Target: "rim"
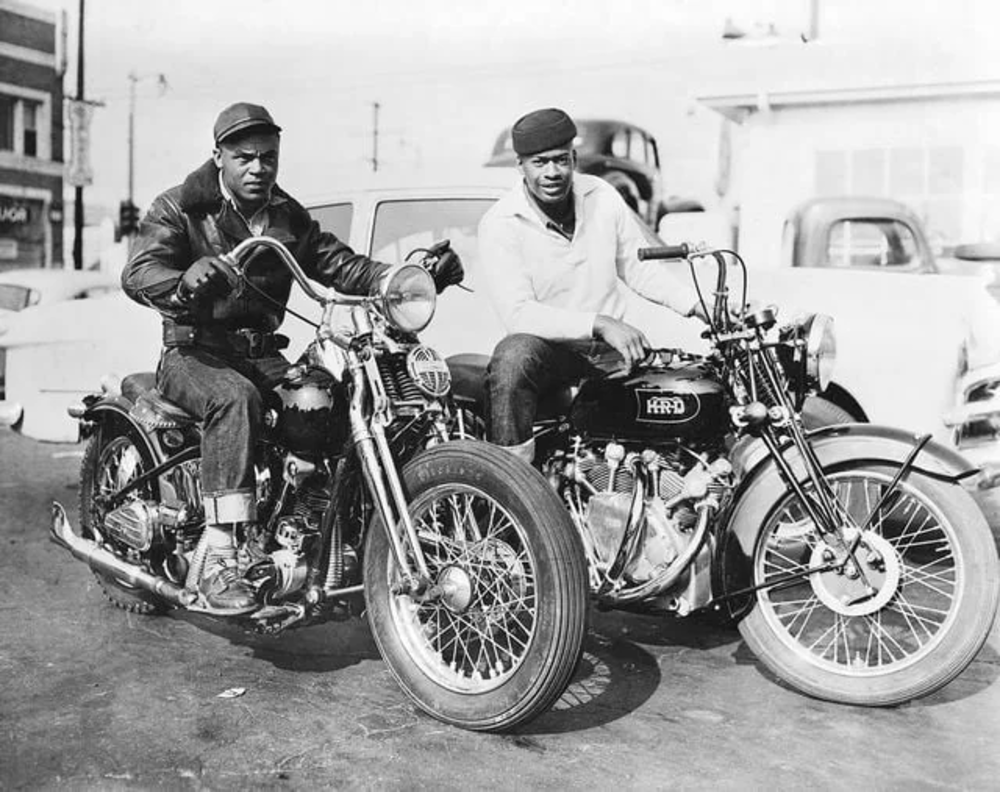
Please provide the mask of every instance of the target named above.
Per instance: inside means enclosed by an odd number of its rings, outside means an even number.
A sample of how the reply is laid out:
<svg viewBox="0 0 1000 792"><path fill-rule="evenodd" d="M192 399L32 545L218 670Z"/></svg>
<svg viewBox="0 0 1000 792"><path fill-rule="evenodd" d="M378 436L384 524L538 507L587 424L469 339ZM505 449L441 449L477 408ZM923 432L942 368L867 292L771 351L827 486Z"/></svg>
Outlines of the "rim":
<svg viewBox="0 0 1000 792"><path fill-rule="evenodd" d="M883 513L859 539L857 527L862 524L890 484L891 477L879 472L854 470L827 476L847 526L843 532L848 544L858 539L858 548L843 572L818 572L792 583L759 592L759 603L765 620L782 642L808 663L834 672L874 676L897 671L916 662L933 650L946 634L958 611L964 566L956 540L955 529L931 500L904 481L897 486L897 496L883 507ZM755 560L755 579L760 582L846 559L846 551L824 543L796 496L790 494L781 502L764 527Z"/></svg>
<svg viewBox="0 0 1000 792"><path fill-rule="evenodd" d="M399 635L408 652L422 672L443 687L456 692L481 692L501 686L517 671L527 655L538 628L536 562L522 526L498 502L480 490L461 485L451 484L430 489L411 504L411 513L431 575L432 584L440 588L441 596L419 603L405 595L390 595L390 612ZM391 591L399 581L399 574L391 554L388 560Z"/></svg>

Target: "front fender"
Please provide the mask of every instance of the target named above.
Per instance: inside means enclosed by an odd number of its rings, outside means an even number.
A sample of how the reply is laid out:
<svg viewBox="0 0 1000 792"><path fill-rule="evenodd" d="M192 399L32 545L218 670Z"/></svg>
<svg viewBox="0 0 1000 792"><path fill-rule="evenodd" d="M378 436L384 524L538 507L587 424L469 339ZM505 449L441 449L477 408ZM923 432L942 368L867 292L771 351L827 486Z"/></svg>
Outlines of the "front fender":
<svg viewBox="0 0 1000 792"><path fill-rule="evenodd" d="M716 590L726 595L751 585L751 563L760 532L776 503L788 490L776 464L759 440L745 451L742 460L733 460L747 472L736 493L727 520L727 528L718 546L716 567L721 573ZM869 424L843 424L823 428L809 434L811 445L822 467L826 469L850 462L884 463L898 466L902 465L920 439L919 435L896 428ZM959 453L931 439L924 445L914 461L913 468L932 477L958 483L972 478L979 471ZM806 471L803 459L796 449L789 445L784 448L784 456L799 481L806 481Z"/></svg>

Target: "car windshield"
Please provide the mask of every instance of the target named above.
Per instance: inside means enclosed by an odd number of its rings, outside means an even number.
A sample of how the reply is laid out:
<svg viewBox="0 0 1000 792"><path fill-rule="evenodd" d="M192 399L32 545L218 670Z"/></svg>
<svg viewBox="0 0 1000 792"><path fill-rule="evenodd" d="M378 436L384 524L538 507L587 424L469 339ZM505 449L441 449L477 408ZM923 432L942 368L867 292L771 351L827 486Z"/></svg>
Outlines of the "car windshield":
<svg viewBox="0 0 1000 792"><path fill-rule="evenodd" d="M40 295L29 287L12 284L0 284L0 310L15 311L19 311L38 302Z"/></svg>

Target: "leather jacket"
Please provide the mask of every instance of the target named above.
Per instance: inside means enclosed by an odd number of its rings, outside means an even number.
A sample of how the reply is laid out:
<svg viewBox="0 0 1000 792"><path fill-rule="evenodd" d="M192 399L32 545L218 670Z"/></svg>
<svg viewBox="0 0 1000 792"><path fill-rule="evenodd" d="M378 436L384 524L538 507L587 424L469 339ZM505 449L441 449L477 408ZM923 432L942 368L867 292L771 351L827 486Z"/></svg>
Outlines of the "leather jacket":
<svg viewBox="0 0 1000 792"><path fill-rule="evenodd" d="M187 177L184 183L156 197L140 224L122 278L123 289L133 300L153 307L163 315L165 332L173 325L190 325L222 329L249 328L272 332L281 325L293 278L273 252L263 248L243 261L248 280L278 303L270 302L250 286L214 299L194 301L179 309L169 300L185 270L200 257L226 253L252 234L243 219L223 197L219 184L218 169L211 159ZM285 244L310 278L348 294L367 294L390 266L355 253L330 232L324 232L303 207L275 184L268 212L268 226L265 233Z"/></svg>

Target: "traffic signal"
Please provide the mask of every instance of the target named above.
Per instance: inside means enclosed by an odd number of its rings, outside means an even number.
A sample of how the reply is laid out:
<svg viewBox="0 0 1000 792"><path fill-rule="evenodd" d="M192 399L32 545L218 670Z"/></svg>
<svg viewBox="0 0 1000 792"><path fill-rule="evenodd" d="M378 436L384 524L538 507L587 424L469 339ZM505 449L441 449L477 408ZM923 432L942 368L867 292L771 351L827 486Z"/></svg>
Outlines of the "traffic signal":
<svg viewBox="0 0 1000 792"><path fill-rule="evenodd" d="M138 230L139 218L139 208L130 200L125 200L120 202L119 211L119 227L118 231L120 236L132 235Z"/></svg>

